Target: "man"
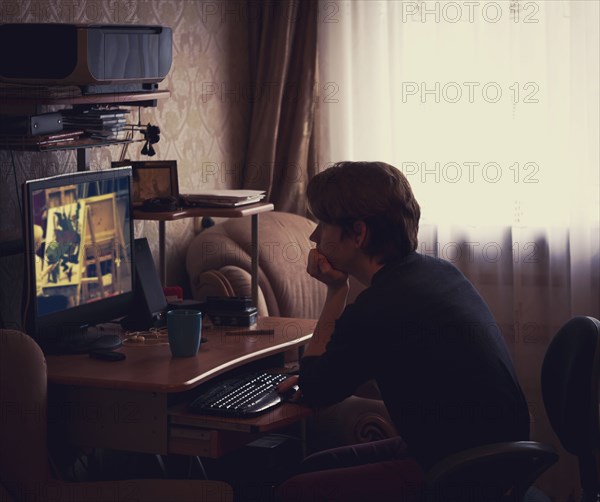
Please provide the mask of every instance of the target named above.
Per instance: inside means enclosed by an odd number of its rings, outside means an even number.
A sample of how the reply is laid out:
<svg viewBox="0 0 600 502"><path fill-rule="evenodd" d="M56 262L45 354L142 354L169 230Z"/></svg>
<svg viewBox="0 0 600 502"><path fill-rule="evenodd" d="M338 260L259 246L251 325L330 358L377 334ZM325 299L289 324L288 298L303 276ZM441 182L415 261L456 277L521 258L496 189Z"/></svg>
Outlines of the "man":
<svg viewBox="0 0 600 502"><path fill-rule="evenodd" d="M486 303L462 273L447 261L416 253L420 208L403 173L383 162L340 162L311 179L307 191L309 207L319 223L310 239L317 244L308 257L307 273L328 286L326 300L314 334L305 350L298 377L291 377L281 385L282 392L297 383L305 401L318 407L338 402L351 395L360 384L374 378L400 437L317 454L304 461L303 473L283 483L278 492L281 499L331 500L414 500L424 472L450 454L484 444L529 439L529 411L502 336ZM367 287L352 304L346 305L350 274Z"/></svg>

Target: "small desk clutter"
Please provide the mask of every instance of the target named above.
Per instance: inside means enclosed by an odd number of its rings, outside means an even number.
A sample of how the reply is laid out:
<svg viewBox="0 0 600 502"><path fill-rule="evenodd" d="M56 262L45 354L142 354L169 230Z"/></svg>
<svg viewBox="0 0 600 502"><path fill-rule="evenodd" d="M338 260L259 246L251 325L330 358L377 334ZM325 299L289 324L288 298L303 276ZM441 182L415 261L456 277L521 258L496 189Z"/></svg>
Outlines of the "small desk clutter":
<svg viewBox="0 0 600 502"><path fill-rule="evenodd" d="M152 160L134 161L126 159L110 163L112 167L132 166L133 174L133 190L134 196L133 205L149 212L174 211L177 207L186 208L234 208L259 203L266 197L265 190L231 189L205 189L181 192L178 179L178 168L176 160Z"/></svg>
<svg viewBox="0 0 600 502"><path fill-rule="evenodd" d="M85 134L94 139L115 140L126 140L128 131L127 124L130 110L124 108L109 106L93 106L89 108L80 108L65 110L62 114L62 120L64 131L80 131Z"/></svg>
<svg viewBox="0 0 600 502"><path fill-rule="evenodd" d="M204 311L208 315L215 326L251 326L257 323L257 309L251 297L225 297L209 296L206 300Z"/></svg>
<svg viewBox="0 0 600 502"><path fill-rule="evenodd" d="M218 190L203 190L199 192L180 194L180 200L183 206L188 207L236 207L260 202L265 196L265 192L257 190Z"/></svg>

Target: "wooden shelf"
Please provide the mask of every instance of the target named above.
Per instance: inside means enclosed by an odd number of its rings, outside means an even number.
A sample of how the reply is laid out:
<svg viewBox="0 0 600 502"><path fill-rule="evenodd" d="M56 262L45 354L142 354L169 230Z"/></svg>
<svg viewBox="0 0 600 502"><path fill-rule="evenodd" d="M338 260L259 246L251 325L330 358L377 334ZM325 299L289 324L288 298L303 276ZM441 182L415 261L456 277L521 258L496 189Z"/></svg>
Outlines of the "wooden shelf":
<svg viewBox="0 0 600 502"><path fill-rule="evenodd" d="M170 90L139 91L131 92L89 94L81 95L78 88L67 89L58 96L51 96L52 90L44 94L43 89L22 87L23 88L4 88L0 87L0 115L29 115L43 113L40 108L48 106L104 105L127 106L156 106L157 99L167 99L170 95ZM90 148L117 145L122 145L143 140L139 139L116 139L110 140L86 138L79 138L73 141L41 144L29 139L21 141L17 138L0 138L0 150L7 150L43 152L67 150L77 150L77 159L78 171L88 170L88 159L86 150Z"/></svg>
<svg viewBox="0 0 600 502"><path fill-rule="evenodd" d="M0 138L0 149L4 150L25 151L42 152L67 150L100 147L127 144L134 142L139 142L143 140L139 139L102 140L89 138L84 138L66 142L59 142L50 144L20 143L4 142Z"/></svg>
<svg viewBox="0 0 600 502"><path fill-rule="evenodd" d="M27 96L25 89L22 96L3 95L0 88L0 102L2 106L2 114L8 114L13 115L18 112L24 114L37 113L37 109L41 106L62 105L66 106L81 105L149 106L156 106L156 99L162 99L170 97L170 91L164 90L141 92L115 93L80 95L76 95L65 97L33 96ZM69 141L46 144L39 144L29 138L25 141L19 141L19 138L0 138L0 150L36 151L40 152L98 147L124 144L142 140L129 139L109 140L85 138L79 138L73 141Z"/></svg>
<svg viewBox="0 0 600 502"><path fill-rule="evenodd" d="M0 115L29 115L42 113L42 107L55 106L101 105L130 106L156 106L156 100L170 98L170 90L141 91L114 93L103 93L82 95L78 87L63 88L54 96L49 95L57 89L46 90L41 87L21 86L0 86ZM71 150L77 150L77 163L78 171L88 170L88 162L87 149L92 148L126 144L143 141L142 139L119 139L107 140L87 138L79 138L75 140L48 144L40 144L30 139L22 140L18 137L8 139L0 137L0 150L43 152ZM23 240L19 232L9 235L0 235L0 256L6 256L23 253Z"/></svg>
<svg viewBox="0 0 600 502"><path fill-rule="evenodd" d="M7 94L3 95L0 89L0 102L3 107L10 105L30 105L28 106L43 105L49 106L52 105L91 105L95 104L106 105L121 105L126 106L135 105L139 105L143 106L143 103L151 103L158 99L167 99L170 95L170 90L161 90L142 92L108 93L104 93L56 97L46 96L27 96L25 91L19 96Z"/></svg>
<svg viewBox="0 0 600 502"><path fill-rule="evenodd" d="M221 217L230 218L251 216L251 291L254 304L258 305L258 257L259 253L258 238L258 215L264 212L273 211L275 206L271 203L260 202L252 204L230 208L217 207L206 207L180 208L174 211L160 212L143 211L139 209L134 209L133 218L137 220L158 221L159 230L159 273L162 285L167 286L166 273L166 222L195 217Z"/></svg>
<svg viewBox="0 0 600 502"><path fill-rule="evenodd" d="M156 212L144 211L140 209L134 209L133 214L134 219L138 220L157 221L173 221L181 219L197 217L220 217L229 218L249 216L274 210L274 205L270 203L259 202L254 204L229 208L219 207L204 207L180 208L174 211L162 212Z"/></svg>

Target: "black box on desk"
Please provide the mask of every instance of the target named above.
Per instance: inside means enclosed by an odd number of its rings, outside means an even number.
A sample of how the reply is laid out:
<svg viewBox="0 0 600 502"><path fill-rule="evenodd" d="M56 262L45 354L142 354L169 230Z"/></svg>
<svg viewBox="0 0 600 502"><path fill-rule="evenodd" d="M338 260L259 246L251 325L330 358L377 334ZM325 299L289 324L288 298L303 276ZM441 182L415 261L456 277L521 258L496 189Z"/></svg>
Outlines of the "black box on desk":
<svg viewBox="0 0 600 502"><path fill-rule="evenodd" d="M219 326L247 327L256 324L257 320L257 309L254 307L241 311L205 311L210 318L214 325Z"/></svg>
<svg viewBox="0 0 600 502"><path fill-rule="evenodd" d="M205 303L197 300L189 299L184 300L176 300L168 302L167 311L172 310L200 310L204 315L205 309Z"/></svg>
<svg viewBox="0 0 600 502"><path fill-rule="evenodd" d="M251 297L226 297L208 296L206 302L205 307L205 311L215 326L234 326L247 327L256 324L257 316L257 309L253 306Z"/></svg>

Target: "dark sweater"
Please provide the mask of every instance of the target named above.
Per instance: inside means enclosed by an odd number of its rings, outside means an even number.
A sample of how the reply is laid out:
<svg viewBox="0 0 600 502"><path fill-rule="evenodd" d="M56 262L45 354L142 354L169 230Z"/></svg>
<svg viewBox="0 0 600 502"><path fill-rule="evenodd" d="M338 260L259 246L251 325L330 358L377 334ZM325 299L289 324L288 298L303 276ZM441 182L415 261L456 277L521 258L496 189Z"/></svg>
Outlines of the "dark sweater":
<svg viewBox="0 0 600 502"><path fill-rule="evenodd" d="M518 383L508 350L488 306L464 275L449 262L412 252L405 258L387 264L374 275L371 286L360 294L354 304L348 305L336 323L334 332L324 355L304 357L301 362L299 383L306 401L314 405L326 405L344 400L361 384L370 379L376 380L389 413L399 434L407 444L410 452L426 470L451 453L484 444L505 441L529 440L529 417L527 403Z"/></svg>

